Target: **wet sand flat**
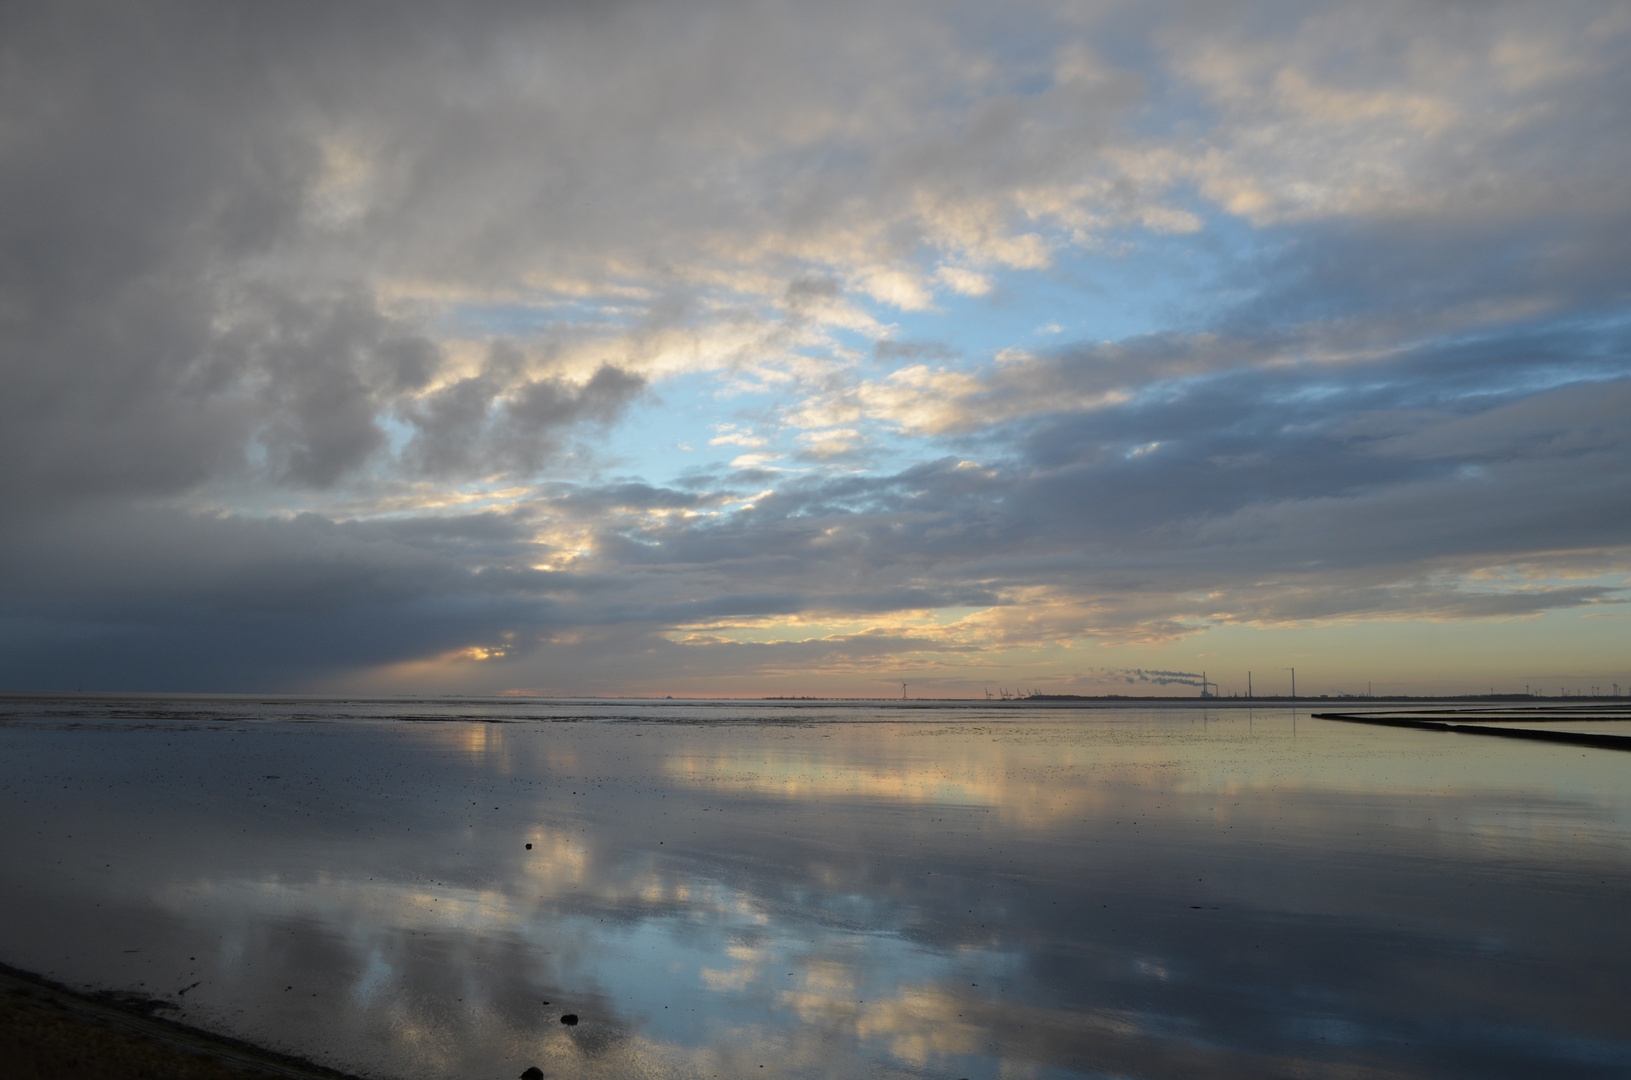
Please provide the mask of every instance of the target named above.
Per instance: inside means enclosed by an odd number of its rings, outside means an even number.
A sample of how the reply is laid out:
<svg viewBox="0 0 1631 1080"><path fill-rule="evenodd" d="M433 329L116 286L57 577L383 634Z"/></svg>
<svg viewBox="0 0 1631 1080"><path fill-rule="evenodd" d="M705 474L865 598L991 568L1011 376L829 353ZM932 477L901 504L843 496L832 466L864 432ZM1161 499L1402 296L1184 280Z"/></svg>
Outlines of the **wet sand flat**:
<svg viewBox="0 0 1631 1080"><path fill-rule="evenodd" d="M548 1076L1255 1076L1438 1077L1621 1076L1631 1069L1631 948L1620 928L1631 905L1631 755L1320 721L1288 709L950 707L921 704L336 701L79 699L0 701L0 960L80 989L119 991L174 1004L162 1015L360 1076L512 1078L534 1065Z"/></svg>
<svg viewBox="0 0 1631 1080"><path fill-rule="evenodd" d="M356 1080L338 1072L268 1053L262 1049L153 1017L152 1000L78 994L26 973L0 966L0 1075L10 1080Z"/></svg>

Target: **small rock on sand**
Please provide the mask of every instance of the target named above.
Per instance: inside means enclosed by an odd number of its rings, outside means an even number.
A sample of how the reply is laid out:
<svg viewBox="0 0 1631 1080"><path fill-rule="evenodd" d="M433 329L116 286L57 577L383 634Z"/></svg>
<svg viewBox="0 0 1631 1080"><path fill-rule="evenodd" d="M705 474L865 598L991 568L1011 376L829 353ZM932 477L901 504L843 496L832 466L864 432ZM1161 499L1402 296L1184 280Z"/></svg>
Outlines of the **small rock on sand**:
<svg viewBox="0 0 1631 1080"><path fill-rule="evenodd" d="M568 1026L574 1026L578 1024L579 1020L578 1015L571 1013L561 1016L561 1023Z"/></svg>
<svg viewBox="0 0 1631 1080"><path fill-rule="evenodd" d="M526 1069L520 1076L520 1080L543 1080L544 1075L541 1069L536 1066L533 1066Z"/></svg>

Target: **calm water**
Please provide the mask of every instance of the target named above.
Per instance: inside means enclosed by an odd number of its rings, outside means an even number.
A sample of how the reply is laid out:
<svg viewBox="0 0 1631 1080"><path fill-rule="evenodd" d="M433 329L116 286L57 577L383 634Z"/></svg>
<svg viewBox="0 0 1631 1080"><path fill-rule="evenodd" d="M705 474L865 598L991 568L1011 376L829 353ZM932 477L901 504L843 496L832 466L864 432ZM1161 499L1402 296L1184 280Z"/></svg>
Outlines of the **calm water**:
<svg viewBox="0 0 1631 1080"><path fill-rule="evenodd" d="M0 960L80 986L133 990L179 1003L182 1019L373 1076L510 1080L530 1064L561 1077L1531 1077L1631 1076L1631 754L1340 724L1276 710L967 708L745 704L75 700L0 702Z"/></svg>

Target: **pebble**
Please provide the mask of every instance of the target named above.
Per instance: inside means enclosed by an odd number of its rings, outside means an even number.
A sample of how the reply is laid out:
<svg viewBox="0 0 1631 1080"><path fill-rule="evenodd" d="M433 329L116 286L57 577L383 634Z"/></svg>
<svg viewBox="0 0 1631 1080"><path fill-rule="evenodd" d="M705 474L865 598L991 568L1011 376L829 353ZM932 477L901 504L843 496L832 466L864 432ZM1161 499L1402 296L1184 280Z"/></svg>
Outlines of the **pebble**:
<svg viewBox="0 0 1631 1080"><path fill-rule="evenodd" d="M579 1020L578 1016L572 1012L561 1016L561 1023L568 1026L574 1026L578 1024Z"/></svg>

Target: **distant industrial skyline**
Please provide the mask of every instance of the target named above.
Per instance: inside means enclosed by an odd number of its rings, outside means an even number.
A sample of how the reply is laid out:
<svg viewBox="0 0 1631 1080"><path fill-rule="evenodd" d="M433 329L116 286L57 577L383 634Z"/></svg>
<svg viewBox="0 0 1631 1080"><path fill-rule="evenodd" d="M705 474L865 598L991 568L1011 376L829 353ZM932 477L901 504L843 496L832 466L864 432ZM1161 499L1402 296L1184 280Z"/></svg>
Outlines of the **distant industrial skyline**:
<svg viewBox="0 0 1631 1080"><path fill-rule="evenodd" d="M763 3L218 5L138 2L8 4L0 23L0 465L0 689L642 695L983 697L988 687L1070 694L1246 689L1303 694L1581 692L1631 681L1631 13L1618 3L1436 5Z"/></svg>

